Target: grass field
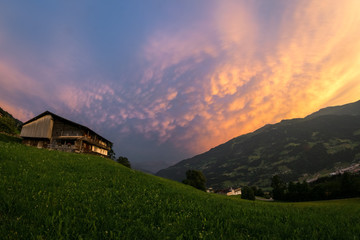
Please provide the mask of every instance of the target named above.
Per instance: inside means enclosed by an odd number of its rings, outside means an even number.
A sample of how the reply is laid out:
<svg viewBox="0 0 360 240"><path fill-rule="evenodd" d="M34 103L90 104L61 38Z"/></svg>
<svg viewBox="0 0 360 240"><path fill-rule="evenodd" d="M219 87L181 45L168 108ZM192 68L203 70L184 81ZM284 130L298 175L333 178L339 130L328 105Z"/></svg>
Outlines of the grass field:
<svg viewBox="0 0 360 240"><path fill-rule="evenodd" d="M360 199L352 199L321 202L292 203L254 202L202 192L182 184L146 174L126 168L110 160L95 156L75 154L33 148L21 145L11 138L0 135L0 239L360 239Z"/></svg>

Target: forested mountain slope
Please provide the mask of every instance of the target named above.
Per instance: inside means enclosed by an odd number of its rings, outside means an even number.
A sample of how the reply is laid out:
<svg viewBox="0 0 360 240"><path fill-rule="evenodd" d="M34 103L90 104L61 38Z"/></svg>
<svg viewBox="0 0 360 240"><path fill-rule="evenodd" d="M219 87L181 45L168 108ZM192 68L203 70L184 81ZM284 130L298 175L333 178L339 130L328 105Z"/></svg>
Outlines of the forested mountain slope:
<svg viewBox="0 0 360 240"><path fill-rule="evenodd" d="M183 180L187 169L193 169L202 170L208 181L208 186L219 188L232 186L253 185L264 187L269 187L271 177L276 174L281 175L285 180L290 181L309 179L332 172L356 163L360 162L360 101L351 104L323 109L302 119L283 120L279 123L265 126L251 133L237 137L204 153L182 161L175 165L160 171L156 175L176 180Z"/></svg>

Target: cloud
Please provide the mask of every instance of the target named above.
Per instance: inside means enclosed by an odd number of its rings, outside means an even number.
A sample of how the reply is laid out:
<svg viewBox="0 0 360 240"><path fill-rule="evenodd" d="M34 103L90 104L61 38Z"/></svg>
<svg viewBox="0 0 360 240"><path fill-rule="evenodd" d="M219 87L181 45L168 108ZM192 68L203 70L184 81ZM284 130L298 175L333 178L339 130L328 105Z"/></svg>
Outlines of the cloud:
<svg viewBox="0 0 360 240"><path fill-rule="evenodd" d="M16 69L10 65L3 61L0 61L0 101L3 108L11 113L13 113L15 117L21 120L26 120L33 116L33 113L26 108L26 103L24 104L25 106L19 106L17 102L27 102L30 99L35 102L39 100L39 96L44 95L44 92L41 86L33 79L23 74Z"/></svg>
<svg viewBox="0 0 360 240"><path fill-rule="evenodd" d="M152 151L164 152L172 146L187 156L207 150L232 138L254 130L268 123L274 123L285 118L302 117L325 106L341 104L358 100L360 66L360 16L357 12L360 4L357 0L343 2L326 0L322 1L271 1L233 1L207 2L204 11L187 12L189 19L148 26L146 38L139 41L142 45L131 49L137 49L125 67L120 66L128 60L117 56L109 55L109 49L96 46L84 34L85 30L77 23L73 15L67 23L44 28L51 31L44 46L39 47L31 40L21 48L4 20L0 26L0 41L5 54L0 57L0 104L14 110L15 115L25 121L29 116L49 109L109 135L120 144L126 145L127 138L133 142L150 143L151 147L142 147L143 156ZM70 26L79 31L64 31ZM117 45L118 50L111 54L120 53L122 48ZM60 18L53 18L51 22L57 22Z"/></svg>
<svg viewBox="0 0 360 240"><path fill-rule="evenodd" d="M205 150L228 139L253 130L267 123L272 123L285 118L302 117L330 103L339 104L357 100L359 69L359 44L356 39L360 36L358 28L359 18L356 12L358 3L354 1L345 4L334 1L313 2L301 1L285 5L283 15L278 20L279 29L276 37L270 37L270 43L261 45L271 33L260 31L264 23L253 17L259 14L257 6L242 2L224 2L214 12L215 20L200 29L181 29L177 32L165 32L155 33L149 40L145 48L145 57L152 62L144 77L144 83L158 85L161 89L168 85L174 85L177 92L175 101L171 105L166 96L159 94L160 100L154 102L157 107L148 112L156 112L156 121L148 123L153 125L145 131L159 131L164 136L194 153ZM163 124L159 122L165 116ZM338 96L339 91L344 94Z"/></svg>

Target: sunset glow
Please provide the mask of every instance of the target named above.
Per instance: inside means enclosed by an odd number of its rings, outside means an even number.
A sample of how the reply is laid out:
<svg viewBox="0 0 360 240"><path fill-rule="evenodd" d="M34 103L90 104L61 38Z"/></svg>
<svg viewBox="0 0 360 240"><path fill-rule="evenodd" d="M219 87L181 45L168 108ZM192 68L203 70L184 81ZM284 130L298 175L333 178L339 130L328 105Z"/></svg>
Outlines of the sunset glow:
<svg viewBox="0 0 360 240"><path fill-rule="evenodd" d="M302 117L326 106L343 104L359 100L360 86L360 4L359 0L337 1L273 1L260 0L256 1L188 1L171 2L155 1L144 1L142 7L133 3L110 5L90 4L86 2L48 4L28 7L32 4L0 3L0 106L21 120L26 121L31 117L49 110L92 128L114 142L114 149L118 156L126 156L137 165L152 170L157 170L175 162L202 152L242 134L250 132L269 123L275 123L283 119Z"/></svg>

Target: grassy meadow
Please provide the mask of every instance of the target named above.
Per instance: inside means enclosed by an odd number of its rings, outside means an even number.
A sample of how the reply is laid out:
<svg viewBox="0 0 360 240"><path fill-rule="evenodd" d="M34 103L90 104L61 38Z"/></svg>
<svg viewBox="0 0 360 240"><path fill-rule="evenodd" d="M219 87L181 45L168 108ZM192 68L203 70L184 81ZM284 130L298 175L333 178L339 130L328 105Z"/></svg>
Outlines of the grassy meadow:
<svg viewBox="0 0 360 240"><path fill-rule="evenodd" d="M201 192L189 186L126 168L110 160L99 157L45 150L21 145L17 140L0 134L0 239L360 239L360 199L350 199L319 202L289 203L251 201Z"/></svg>

